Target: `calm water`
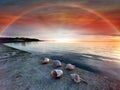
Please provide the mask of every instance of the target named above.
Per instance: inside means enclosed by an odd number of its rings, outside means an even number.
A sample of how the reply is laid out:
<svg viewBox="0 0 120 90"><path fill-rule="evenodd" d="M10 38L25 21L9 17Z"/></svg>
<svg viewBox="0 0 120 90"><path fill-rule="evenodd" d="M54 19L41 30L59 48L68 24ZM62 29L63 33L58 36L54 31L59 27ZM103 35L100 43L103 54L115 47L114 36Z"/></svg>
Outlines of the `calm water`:
<svg viewBox="0 0 120 90"><path fill-rule="evenodd" d="M9 43L5 44L5 45L19 49L24 51L31 52L31 53L40 55L44 57L49 57L53 59L58 59L66 63L70 63L74 64L78 67L92 72L100 72L110 76L117 77L119 80L120 78L119 76L120 72L120 42L88 42L70 43L59 43L41 42L31 42L27 43Z"/></svg>

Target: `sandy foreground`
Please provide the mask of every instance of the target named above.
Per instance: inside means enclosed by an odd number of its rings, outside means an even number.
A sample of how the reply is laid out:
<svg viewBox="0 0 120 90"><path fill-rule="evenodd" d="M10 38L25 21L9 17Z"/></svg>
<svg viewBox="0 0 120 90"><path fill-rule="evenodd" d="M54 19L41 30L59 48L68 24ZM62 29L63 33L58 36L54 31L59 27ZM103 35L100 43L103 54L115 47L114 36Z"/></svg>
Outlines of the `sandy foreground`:
<svg viewBox="0 0 120 90"><path fill-rule="evenodd" d="M0 45L0 90L120 90L120 82L119 80L115 80L106 76L104 76L97 74L84 70L80 69L76 67L76 69L72 71L69 71L65 70L65 65L63 62L63 66L59 68L62 69L64 72L63 78L59 79L55 80L57 79L52 78L51 74L50 74L53 69L56 69L52 66L52 62L51 60L50 64L44 65L41 64L41 60L42 61L44 57L36 55L33 55L29 53L15 49L9 47L3 46L5 45ZM70 74L74 72L77 72L80 76L82 78L87 81L88 84L86 84L82 82L78 84L74 83L72 79L70 78Z"/></svg>

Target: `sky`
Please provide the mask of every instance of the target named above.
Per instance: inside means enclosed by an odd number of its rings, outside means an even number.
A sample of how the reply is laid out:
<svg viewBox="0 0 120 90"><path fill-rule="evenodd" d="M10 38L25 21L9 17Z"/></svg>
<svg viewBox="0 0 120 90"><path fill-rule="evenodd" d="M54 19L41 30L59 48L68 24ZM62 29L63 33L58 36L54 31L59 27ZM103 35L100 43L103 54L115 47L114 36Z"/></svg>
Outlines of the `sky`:
<svg viewBox="0 0 120 90"><path fill-rule="evenodd" d="M66 38L75 38L73 39L79 38L83 35L119 35L120 28L119 23L120 25L120 0L0 0L0 30L1 36L11 36L26 37L30 37L43 39L47 39Z"/></svg>

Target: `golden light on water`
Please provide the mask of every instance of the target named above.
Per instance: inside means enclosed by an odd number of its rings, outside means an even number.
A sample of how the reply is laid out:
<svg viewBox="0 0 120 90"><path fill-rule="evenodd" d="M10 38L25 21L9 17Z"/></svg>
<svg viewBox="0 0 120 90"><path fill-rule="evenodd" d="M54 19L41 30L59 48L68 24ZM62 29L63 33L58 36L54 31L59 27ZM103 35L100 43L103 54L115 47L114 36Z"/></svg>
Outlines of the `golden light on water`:
<svg viewBox="0 0 120 90"><path fill-rule="evenodd" d="M54 39L53 41L59 43L67 43L74 42L76 40L69 38L56 38L58 39Z"/></svg>

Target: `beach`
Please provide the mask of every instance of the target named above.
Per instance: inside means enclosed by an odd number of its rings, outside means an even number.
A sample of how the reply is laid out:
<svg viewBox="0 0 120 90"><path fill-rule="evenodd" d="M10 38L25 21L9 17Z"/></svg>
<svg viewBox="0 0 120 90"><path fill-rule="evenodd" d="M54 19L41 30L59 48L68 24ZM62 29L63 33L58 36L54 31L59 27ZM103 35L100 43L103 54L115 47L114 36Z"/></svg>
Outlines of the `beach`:
<svg viewBox="0 0 120 90"><path fill-rule="evenodd" d="M45 65L41 64L41 61L45 58L41 55L37 55L33 54L23 51L18 50L13 48L8 47L1 44L0 47L0 90L119 90L120 88L120 80L115 79L108 77L107 76L94 73L81 69L77 67L73 71L69 71L65 70L65 63L62 63L62 67L58 68L61 69L62 69L64 73L63 77L60 79L55 79L51 76L51 72L53 69L57 69L52 66L52 59L51 62L49 64ZM73 81L70 77L71 72L72 73L75 72L79 74L81 78L83 78L89 84L86 84L82 82L78 84Z"/></svg>

